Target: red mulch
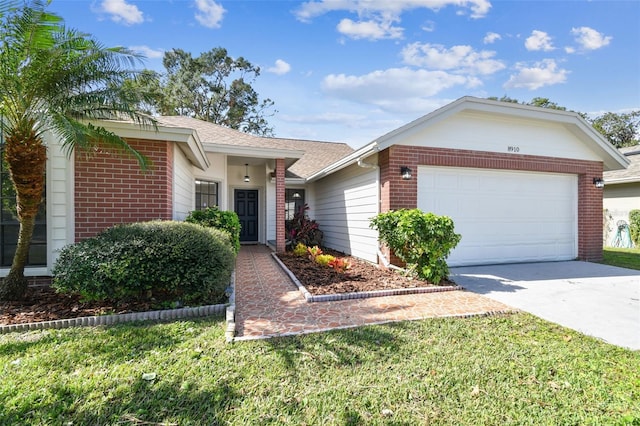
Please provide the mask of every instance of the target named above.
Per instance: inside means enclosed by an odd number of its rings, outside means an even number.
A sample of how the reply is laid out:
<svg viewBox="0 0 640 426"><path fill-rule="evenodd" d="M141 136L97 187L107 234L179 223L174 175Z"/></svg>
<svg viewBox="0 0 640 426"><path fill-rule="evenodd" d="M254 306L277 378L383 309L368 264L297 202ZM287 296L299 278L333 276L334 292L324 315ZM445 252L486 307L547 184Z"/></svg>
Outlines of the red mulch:
<svg viewBox="0 0 640 426"><path fill-rule="evenodd" d="M406 276L394 270L385 270L365 261L338 253L325 251L325 253L340 257L344 257L348 259L352 266L346 273L339 273L331 268L319 265L304 257L297 257L291 253L282 254L278 257L296 277L305 288L313 295L336 294L391 289L426 287L434 286L428 282ZM455 285L451 282L446 281L440 285Z"/></svg>

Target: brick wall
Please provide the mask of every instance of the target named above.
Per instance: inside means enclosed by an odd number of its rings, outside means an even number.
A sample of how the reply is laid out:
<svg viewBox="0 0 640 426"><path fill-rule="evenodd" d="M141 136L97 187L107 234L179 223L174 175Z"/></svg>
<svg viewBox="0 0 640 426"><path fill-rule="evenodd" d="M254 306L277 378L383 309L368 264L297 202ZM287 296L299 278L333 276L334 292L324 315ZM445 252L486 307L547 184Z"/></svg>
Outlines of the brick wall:
<svg viewBox="0 0 640 426"><path fill-rule="evenodd" d="M276 159L276 171L275 169L276 177L276 251L279 253L285 252L285 242L286 237L285 232L285 163L284 159Z"/></svg>
<svg viewBox="0 0 640 426"><path fill-rule="evenodd" d="M93 236L104 229L116 224L159 219L171 219L173 200L172 194L173 158L173 148L170 142L142 140L128 140L129 144L153 162L150 170L142 172L136 160L132 158L120 155L115 151L101 150L90 155L75 152L75 237L77 241Z"/></svg>
<svg viewBox="0 0 640 426"><path fill-rule="evenodd" d="M578 257L583 260L595 261L602 259L602 190L593 186L593 178L602 176L603 167L601 162L587 161L513 154L504 154L488 152L395 145L379 153L381 188L381 212L403 208L417 208L417 181L418 165L446 166L457 167L500 169L526 171L577 174L578 180ZM403 180L399 169L404 166L411 167L414 177L410 180Z"/></svg>

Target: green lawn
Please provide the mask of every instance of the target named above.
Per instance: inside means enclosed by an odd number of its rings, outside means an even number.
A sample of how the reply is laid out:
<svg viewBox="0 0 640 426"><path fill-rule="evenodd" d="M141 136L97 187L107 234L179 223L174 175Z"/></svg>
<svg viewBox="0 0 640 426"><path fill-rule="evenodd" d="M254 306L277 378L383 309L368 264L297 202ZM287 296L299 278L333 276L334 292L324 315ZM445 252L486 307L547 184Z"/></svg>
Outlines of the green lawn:
<svg viewBox="0 0 640 426"><path fill-rule="evenodd" d="M221 318L164 324L123 325L103 328L81 328L0 335L0 424L59 425L172 425L261 424L356 425L382 424L405 425L427 424L476 425L640 424L640 353L609 345L526 314L462 319L437 319L377 326L253 342L224 343L224 323Z"/></svg>
<svg viewBox="0 0 640 426"><path fill-rule="evenodd" d="M607 247L603 251L603 262L610 265L640 270L640 249L624 249Z"/></svg>

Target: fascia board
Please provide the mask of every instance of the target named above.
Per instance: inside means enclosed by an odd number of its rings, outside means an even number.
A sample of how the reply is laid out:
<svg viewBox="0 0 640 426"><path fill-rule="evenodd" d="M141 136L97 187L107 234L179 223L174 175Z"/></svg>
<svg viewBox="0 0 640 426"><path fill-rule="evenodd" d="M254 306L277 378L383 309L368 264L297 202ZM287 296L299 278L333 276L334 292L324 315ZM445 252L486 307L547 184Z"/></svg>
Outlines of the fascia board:
<svg viewBox="0 0 640 426"><path fill-rule="evenodd" d="M283 158L296 159L302 158L304 151L300 150L293 150L242 146L238 146L222 144L202 143L203 146L206 152L227 154L230 155L258 158L273 159Z"/></svg>
<svg viewBox="0 0 640 426"><path fill-rule="evenodd" d="M150 126L140 126L131 122L109 121L101 121L98 123L106 129L115 133L120 137L134 139L143 139L174 142L178 143L180 147L190 161L197 167L202 170L206 170L210 164L206 156L205 150L196 133L193 129L174 127L157 126L157 129Z"/></svg>

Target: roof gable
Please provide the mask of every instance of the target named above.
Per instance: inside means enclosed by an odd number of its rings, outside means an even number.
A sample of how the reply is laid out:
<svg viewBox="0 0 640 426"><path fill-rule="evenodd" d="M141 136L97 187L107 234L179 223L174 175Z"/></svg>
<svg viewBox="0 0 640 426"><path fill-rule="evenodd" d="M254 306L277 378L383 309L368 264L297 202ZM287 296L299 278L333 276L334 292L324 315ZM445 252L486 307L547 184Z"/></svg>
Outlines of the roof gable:
<svg viewBox="0 0 640 426"><path fill-rule="evenodd" d="M599 161L603 162L605 170L624 169L628 164L623 156L590 125L576 113L470 97L464 97L378 138L374 142L381 150L395 144L403 144L487 151L491 152L538 155Z"/></svg>

